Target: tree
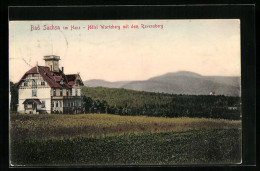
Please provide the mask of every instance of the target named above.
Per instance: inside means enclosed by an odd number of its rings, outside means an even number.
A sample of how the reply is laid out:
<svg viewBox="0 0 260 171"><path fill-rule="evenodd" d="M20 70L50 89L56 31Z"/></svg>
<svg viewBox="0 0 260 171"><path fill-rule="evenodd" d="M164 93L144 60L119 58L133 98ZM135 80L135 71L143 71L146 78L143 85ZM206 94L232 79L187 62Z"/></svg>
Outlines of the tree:
<svg viewBox="0 0 260 171"><path fill-rule="evenodd" d="M14 84L11 80L10 82L10 91L11 95L10 110L13 111L17 111L18 97L18 89L16 88L16 84Z"/></svg>
<svg viewBox="0 0 260 171"><path fill-rule="evenodd" d="M94 100L90 97L83 96L83 109L84 113L108 113L109 110L110 112L110 107L105 100L99 101L101 100Z"/></svg>
<svg viewBox="0 0 260 171"><path fill-rule="evenodd" d="M93 100L89 97L83 96L83 109L84 113L91 113L92 111L91 110L93 106Z"/></svg>

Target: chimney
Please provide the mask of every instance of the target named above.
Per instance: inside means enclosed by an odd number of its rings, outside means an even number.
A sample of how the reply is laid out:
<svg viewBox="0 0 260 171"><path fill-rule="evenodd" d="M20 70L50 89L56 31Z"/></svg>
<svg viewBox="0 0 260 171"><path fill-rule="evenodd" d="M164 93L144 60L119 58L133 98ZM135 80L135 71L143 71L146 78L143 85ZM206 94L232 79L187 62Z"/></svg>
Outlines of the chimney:
<svg viewBox="0 0 260 171"><path fill-rule="evenodd" d="M64 67L62 67L62 72L64 75Z"/></svg>

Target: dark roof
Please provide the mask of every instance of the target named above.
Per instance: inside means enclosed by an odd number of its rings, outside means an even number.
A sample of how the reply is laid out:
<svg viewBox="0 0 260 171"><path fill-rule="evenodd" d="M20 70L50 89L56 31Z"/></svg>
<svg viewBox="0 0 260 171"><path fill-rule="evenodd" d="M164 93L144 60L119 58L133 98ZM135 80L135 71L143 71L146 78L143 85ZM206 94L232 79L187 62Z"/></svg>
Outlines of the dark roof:
<svg viewBox="0 0 260 171"><path fill-rule="evenodd" d="M74 85L75 82L77 78L77 74L68 74L70 75L66 75L68 82L69 85Z"/></svg>
<svg viewBox="0 0 260 171"><path fill-rule="evenodd" d="M34 67L30 69L30 70L26 72L17 84L17 86L19 86L23 78L28 74L30 74L39 73L42 77L48 84L50 87L55 88L64 88L62 87L72 88L72 87L74 84L77 77L77 74L67 75L65 75L60 69L59 72L54 72L50 71L50 68L45 66L38 66L38 73L37 70L37 66ZM60 84L60 81L63 80L63 85Z"/></svg>
<svg viewBox="0 0 260 171"><path fill-rule="evenodd" d="M27 99L22 103L24 104L29 102L33 102L37 104L41 104L40 100L38 99Z"/></svg>

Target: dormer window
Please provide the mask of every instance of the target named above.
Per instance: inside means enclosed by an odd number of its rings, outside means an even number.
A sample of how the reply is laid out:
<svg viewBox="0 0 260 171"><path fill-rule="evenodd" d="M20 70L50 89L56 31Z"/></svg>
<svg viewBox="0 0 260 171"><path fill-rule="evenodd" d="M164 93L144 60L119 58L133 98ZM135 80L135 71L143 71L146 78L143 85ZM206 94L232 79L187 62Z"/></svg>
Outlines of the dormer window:
<svg viewBox="0 0 260 171"><path fill-rule="evenodd" d="M60 83L62 86L64 84L63 80L61 80Z"/></svg>
<svg viewBox="0 0 260 171"><path fill-rule="evenodd" d="M28 82L24 82L24 86L28 86Z"/></svg>

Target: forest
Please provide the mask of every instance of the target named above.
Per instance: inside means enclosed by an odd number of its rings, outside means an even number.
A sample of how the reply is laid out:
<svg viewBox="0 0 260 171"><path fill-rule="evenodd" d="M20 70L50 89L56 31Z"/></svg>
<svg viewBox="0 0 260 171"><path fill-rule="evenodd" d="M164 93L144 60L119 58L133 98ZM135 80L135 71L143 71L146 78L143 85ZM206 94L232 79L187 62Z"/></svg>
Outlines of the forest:
<svg viewBox="0 0 260 171"><path fill-rule="evenodd" d="M131 90L123 89L112 88L98 87L82 87L82 93L84 94L83 101L83 109L84 113L106 113L122 115L156 116L161 117L187 117L210 118L230 119L235 120L239 120L241 111L240 107L241 97L235 97L219 95L218 96L212 95L178 95L161 93L143 92ZM234 107L231 110L230 107Z"/></svg>

